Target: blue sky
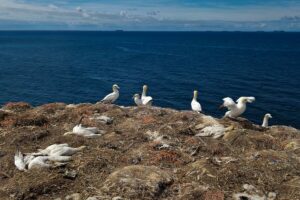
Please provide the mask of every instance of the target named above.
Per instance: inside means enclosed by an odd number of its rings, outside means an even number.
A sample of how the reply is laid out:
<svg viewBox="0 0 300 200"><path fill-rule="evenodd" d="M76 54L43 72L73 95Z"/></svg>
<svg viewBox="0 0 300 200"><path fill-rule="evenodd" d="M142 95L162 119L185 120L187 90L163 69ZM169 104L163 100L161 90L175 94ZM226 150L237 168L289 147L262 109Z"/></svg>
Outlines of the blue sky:
<svg viewBox="0 0 300 200"><path fill-rule="evenodd" d="M0 30L59 30L113 30L117 29L132 30L139 30L170 31L174 30L185 31L201 31L205 30L220 31L271 31L275 30L296 31L300 31L300 0L210 0L106 0L108 1L100 0L0 0Z"/></svg>

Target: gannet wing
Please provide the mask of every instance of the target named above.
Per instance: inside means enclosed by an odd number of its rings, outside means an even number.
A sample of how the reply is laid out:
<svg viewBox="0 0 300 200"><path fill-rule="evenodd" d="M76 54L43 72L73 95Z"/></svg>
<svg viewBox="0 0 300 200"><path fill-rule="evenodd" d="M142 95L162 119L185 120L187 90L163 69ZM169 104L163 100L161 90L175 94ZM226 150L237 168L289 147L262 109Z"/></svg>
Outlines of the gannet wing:
<svg viewBox="0 0 300 200"><path fill-rule="evenodd" d="M250 103L251 103L255 101L255 97L245 97L247 98L247 102Z"/></svg>
<svg viewBox="0 0 300 200"><path fill-rule="evenodd" d="M195 101L192 101L191 106L193 111L201 112L202 110L202 108L199 102Z"/></svg>
<svg viewBox="0 0 300 200"><path fill-rule="evenodd" d="M18 149L16 153L15 152L14 160L15 166L16 166L18 170L23 171L25 170L25 164L23 155Z"/></svg>
<svg viewBox="0 0 300 200"><path fill-rule="evenodd" d="M60 156L52 155L47 158L51 161L60 162L67 162L71 160L71 156Z"/></svg>
<svg viewBox="0 0 300 200"><path fill-rule="evenodd" d="M115 93L111 93L109 94L103 98L100 102L107 103L113 103L115 99Z"/></svg>
<svg viewBox="0 0 300 200"><path fill-rule="evenodd" d="M144 96L146 97L142 98L142 104L145 105L151 105L153 100L154 99L150 96Z"/></svg>
<svg viewBox="0 0 300 200"><path fill-rule="evenodd" d="M232 99L233 98L227 97L225 98L223 98L224 104L223 102L223 106L228 108L228 110L233 110L231 109L235 108L236 104L235 103Z"/></svg>
<svg viewBox="0 0 300 200"><path fill-rule="evenodd" d="M93 133L96 133L100 130L96 127L88 127L85 129Z"/></svg>
<svg viewBox="0 0 300 200"><path fill-rule="evenodd" d="M47 161L49 157L47 156L38 156L40 157L35 157L28 165L28 169L37 168L48 168L52 166L48 164L45 162Z"/></svg>

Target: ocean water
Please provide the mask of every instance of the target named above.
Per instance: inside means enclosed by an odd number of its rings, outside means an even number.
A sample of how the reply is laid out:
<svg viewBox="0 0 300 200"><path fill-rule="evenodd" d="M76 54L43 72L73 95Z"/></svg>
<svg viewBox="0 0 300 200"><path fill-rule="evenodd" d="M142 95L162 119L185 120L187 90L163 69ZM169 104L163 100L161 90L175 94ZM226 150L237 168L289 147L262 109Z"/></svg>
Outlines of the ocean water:
<svg viewBox="0 0 300 200"><path fill-rule="evenodd" d="M141 93L143 83L149 85L149 93L154 99L154 105L179 109L190 109L190 103L194 89L199 90L199 99L206 114L218 117L222 116L226 111L218 109L223 97L255 96L256 100L253 104L249 104L244 116L256 123L261 123L264 113L271 113L273 117L269 124L278 124L291 125L300 129L300 33L290 33L276 32L272 33L210 32L32 32L0 32L0 105L12 101L25 101L35 105L53 102L77 103L82 102L95 102L111 91L112 84L116 83L121 87L120 96L116 104L123 105L134 105L132 98L134 93Z"/></svg>

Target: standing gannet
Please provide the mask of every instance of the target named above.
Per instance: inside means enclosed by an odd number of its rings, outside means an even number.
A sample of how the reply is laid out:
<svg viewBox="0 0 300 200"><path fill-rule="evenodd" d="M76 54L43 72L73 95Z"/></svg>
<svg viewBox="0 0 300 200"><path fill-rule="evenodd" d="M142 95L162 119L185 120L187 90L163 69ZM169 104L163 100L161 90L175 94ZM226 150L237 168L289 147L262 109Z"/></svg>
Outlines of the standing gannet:
<svg viewBox="0 0 300 200"><path fill-rule="evenodd" d="M241 115L245 112L246 108L246 103L253 103L251 102L255 101L255 97L240 97L237 101L236 100L237 104L229 97L227 97L223 99L224 103L220 106L220 108L225 107L227 107L229 111L226 112L224 117L236 118L237 117Z"/></svg>
<svg viewBox="0 0 300 200"><path fill-rule="evenodd" d="M143 101L140 97L140 96L139 94L135 94L133 97L134 101L135 102L137 106L144 106L142 105L148 106L152 105L152 97L146 97L146 100Z"/></svg>
<svg viewBox="0 0 300 200"><path fill-rule="evenodd" d="M269 124L270 123L268 123L270 118L272 118L272 115L268 113L266 114L265 115L263 119L262 127L268 128Z"/></svg>
<svg viewBox="0 0 300 200"><path fill-rule="evenodd" d="M200 104L197 100L198 92L196 89L194 92L194 94L193 98L191 102L191 106L192 110L198 112L199 114L202 110L202 108Z"/></svg>
<svg viewBox="0 0 300 200"><path fill-rule="evenodd" d="M145 105L147 105L151 106L153 101L153 98L151 96L147 96L147 93L148 87L149 86L145 85L143 87L142 97L141 95L142 104Z"/></svg>
<svg viewBox="0 0 300 200"><path fill-rule="evenodd" d="M100 102L105 103L113 103L118 99L119 95L119 89L120 89L118 85L116 84L115 83L112 87L113 92L104 97Z"/></svg>

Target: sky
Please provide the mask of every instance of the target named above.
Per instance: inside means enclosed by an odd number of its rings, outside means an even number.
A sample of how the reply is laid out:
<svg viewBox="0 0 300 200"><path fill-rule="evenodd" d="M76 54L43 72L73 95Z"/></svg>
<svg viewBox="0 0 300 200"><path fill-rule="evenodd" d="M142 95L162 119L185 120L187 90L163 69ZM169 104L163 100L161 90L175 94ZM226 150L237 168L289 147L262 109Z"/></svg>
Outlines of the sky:
<svg viewBox="0 0 300 200"><path fill-rule="evenodd" d="M300 31L300 0L0 0L0 30L114 30L149 31L275 31L279 30L286 31Z"/></svg>

